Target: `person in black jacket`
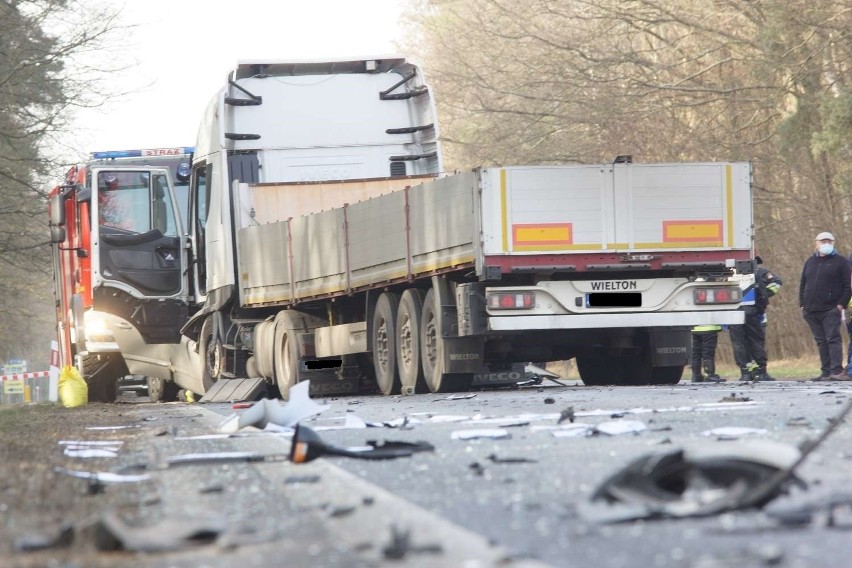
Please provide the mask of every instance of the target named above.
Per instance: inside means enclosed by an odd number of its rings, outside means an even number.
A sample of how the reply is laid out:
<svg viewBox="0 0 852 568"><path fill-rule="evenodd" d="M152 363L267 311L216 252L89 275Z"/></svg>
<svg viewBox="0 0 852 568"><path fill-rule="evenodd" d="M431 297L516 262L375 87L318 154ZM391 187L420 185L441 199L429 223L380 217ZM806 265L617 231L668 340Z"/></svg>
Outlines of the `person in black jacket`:
<svg viewBox="0 0 852 568"><path fill-rule="evenodd" d="M755 259L754 282L748 285L744 290L740 309L745 312L744 324L730 326L729 330L735 361L741 371L740 381L773 381L767 370L767 357L765 345L765 313L771 297L778 293L782 284L782 279L764 266L761 257L756 255Z"/></svg>
<svg viewBox="0 0 852 568"><path fill-rule="evenodd" d="M850 283L852 272L849 262L834 249L834 236L828 232L822 232L816 236L816 252L805 261L800 281L799 298L804 319L808 323L818 347L821 364L821 376L813 380L852 380L842 372L843 364L843 346L840 328L842 313L852 297L852 287Z"/></svg>

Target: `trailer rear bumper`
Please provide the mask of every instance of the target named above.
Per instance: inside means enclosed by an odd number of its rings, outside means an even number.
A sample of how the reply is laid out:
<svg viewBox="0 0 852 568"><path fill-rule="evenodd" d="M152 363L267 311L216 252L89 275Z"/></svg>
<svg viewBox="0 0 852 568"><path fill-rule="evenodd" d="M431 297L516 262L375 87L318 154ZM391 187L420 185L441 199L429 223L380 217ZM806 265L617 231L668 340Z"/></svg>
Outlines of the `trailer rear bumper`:
<svg viewBox="0 0 852 568"><path fill-rule="evenodd" d="M737 310L727 311L703 311L652 313L621 313L580 315L574 314L524 316L489 316L488 327L490 331L543 330L552 329L594 329L644 327L693 327L699 325L738 325L744 323L744 312Z"/></svg>

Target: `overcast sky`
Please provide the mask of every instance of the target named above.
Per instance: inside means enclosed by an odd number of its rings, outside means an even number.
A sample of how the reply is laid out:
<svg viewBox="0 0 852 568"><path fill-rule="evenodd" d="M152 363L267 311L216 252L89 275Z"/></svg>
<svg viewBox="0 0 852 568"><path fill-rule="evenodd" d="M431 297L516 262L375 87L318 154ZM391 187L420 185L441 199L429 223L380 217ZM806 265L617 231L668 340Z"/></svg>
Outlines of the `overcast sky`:
<svg viewBox="0 0 852 568"><path fill-rule="evenodd" d="M120 24L135 26L126 36L126 59L135 63L126 72L114 73L111 79L132 87L147 85L141 91L112 100L103 108L81 112L71 143L74 150L85 154L94 151L150 148L194 145L198 123L208 102L225 82L228 74L238 60L262 58L275 59L303 59L399 53L396 45L400 34L399 17L403 0L241 0L234 2L199 0L126 0Z"/></svg>

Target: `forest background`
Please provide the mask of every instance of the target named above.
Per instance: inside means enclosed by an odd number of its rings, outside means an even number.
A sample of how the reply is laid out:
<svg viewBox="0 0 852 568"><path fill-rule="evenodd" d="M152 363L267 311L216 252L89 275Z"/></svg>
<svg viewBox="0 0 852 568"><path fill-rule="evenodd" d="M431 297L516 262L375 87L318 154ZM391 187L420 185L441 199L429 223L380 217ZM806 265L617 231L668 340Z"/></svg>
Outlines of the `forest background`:
<svg viewBox="0 0 852 568"><path fill-rule="evenodd" d="M749 161L753 164L755 250L785 281L781 293L771 301L767 344L771 360L798 358L815 353L815 346L798 308L798 277L818 231L832 231L840 254L852 253L849 209L852 192L852 0L405 0L406 35L399 50L421 63L435 92L447 169L458 170L494 165L610 162L617 155L630 154L636 162ZM113 13L78 21L61 35L49 32L63 18L72 20L80 5L73 0L0 0L0 322L0 360L18 356L45 366L55 318L45 199L48 183L67 167L55 151L75 107L100 104L109 94L97 90L97 69L83 83L70 72L75 54L102 47L116 30Z"/></svg>

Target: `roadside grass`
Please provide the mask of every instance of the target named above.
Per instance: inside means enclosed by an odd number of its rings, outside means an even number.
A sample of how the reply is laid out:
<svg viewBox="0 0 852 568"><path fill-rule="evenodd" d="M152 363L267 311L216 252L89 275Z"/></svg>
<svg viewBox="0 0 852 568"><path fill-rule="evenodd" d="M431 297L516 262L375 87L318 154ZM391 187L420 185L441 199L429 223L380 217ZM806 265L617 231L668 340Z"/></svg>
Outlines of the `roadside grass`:
<svg viewBox="0 0 852 568"><path fill-rule="evenodd" d="M820 365L818 356L775 360L770 359L768 367L769 374L778 380L799 380L812 378L820 374ZM568 380L579 380L580 378L574 359L566 361L557 361L548 363L546 369L555 373ZM735 381L740 378L740 372L736 364L720 361L717 365L717 373L725 379ZM688 365L684 372L684 378L689 379L691 375Z"/></svg>

